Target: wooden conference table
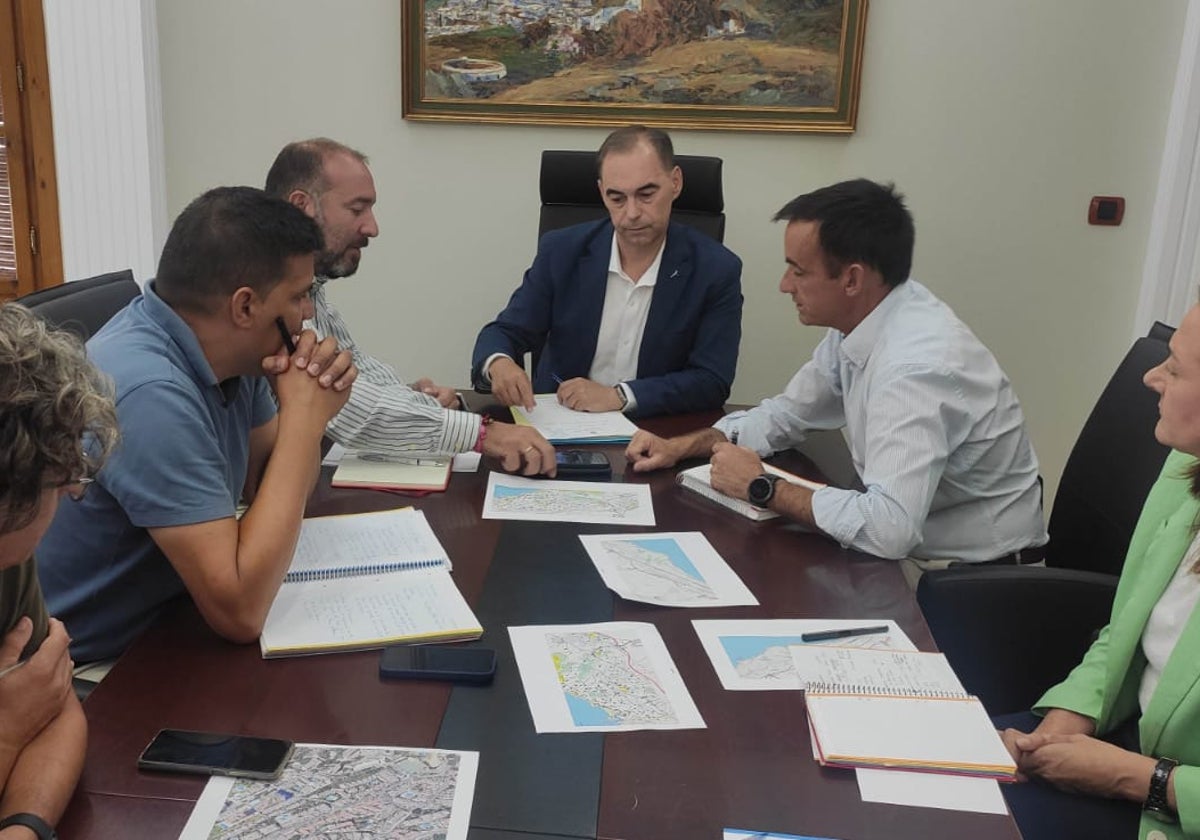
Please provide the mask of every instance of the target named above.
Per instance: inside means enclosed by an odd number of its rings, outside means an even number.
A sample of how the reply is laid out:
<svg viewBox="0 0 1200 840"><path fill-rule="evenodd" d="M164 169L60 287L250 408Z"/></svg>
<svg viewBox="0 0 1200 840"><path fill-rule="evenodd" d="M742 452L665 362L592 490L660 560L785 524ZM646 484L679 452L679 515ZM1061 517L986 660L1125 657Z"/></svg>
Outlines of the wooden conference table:
<svg viewBox="0 0 1200 840"><path fill-rule="evenodd" d="M1009 817L862 803L852 771L820 768L812 758L800 693L724 691L690 623L695 618L893 617L921 649L933 649L932 639L896 564L858 554L781 522L753 523L675 486L672 471L642 476L624 472L623 446L606 447L617 480L650 483L659 531L701 530L760 600L760 606L698 610L658 608L616 598L589 567L573 534L598 527L480 520L488 463L476 474L454 474L448 492L415 499L373 491L331 490L328 467L308 507L313 515L414 506L423 510L454 563L454 578L488 630L480 643L497 648L501 663L492 687L468 687L429 682L382 682L375 651L263 661L256 646L232 646L208 630L189 601L168 609L120 661L84 704L90 728L86 765L78 789L59 828L60 838L176 838L206 782L202 778L140 772L135 759L159 727L173 727L278 737L316 743L480 749L481 758L470 840L547 840L582 837L618 840L719 839L723 827L859 840L971 836L972 840L1017 840L1019 833ZM516 623L629 620L655 623L707 725L701 730L535 735L522 691L500 616ZM716 413L646 421L644 426L665 435L712 423ZM506 581L531 561L549 589ZM814 475L825 454L811 449L812 460L792 455L787 467ZM561 564L573 570L568 578L556 577ZM577 604L587 605L588 615L571 615Z"/></svg>

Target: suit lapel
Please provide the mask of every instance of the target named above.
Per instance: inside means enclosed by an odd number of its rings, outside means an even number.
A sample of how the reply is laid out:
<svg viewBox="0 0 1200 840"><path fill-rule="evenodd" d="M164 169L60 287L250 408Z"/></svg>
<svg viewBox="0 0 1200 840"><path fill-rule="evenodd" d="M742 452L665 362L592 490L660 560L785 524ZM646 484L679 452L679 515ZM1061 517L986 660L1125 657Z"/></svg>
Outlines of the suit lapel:
<svg viewBox="0 0 1200 840"><path fill-rule="evenodd" d="M1155 754L1163 729L1173 713L1197 687L1200 682L1200 670L1196 666L1196 656L1200 654L1200 609L1194 609L1161 675L1160 681L1142 718L1141 726L1142 750L1144 754Z"/></svg>
<svg viewBox="0 0 1200 840"><path fill-rule="evenodd" d="M668 333L672 321L677 318L683 297L695 268L684 232L673 222L669 228L639 353L638 375L643 376L647 361L660 355L663 342Z"/></svg>
<svg viewBox="0 0 1200 840"><path fill-rule="evenodd" d="M1141 638L1151 613L1178 567L1178 561L1188 549L1193 537L1190 525L1197 511L1193 505L1184 505L1164 522L1158 535L1147 547L1145 554L1153 558L1164 558L1161 562L1148 564L1138 585L1121 611L1111 631L1107 678L1109 683L1108 696L1114 698L1119 695L1122 684L1129 674L1130 665L1139 653ZM1141 730L1143 739L1147 741L1157 740L1166 716L1154 721L1149 715L1143 715ZM1161 685L1151 709L1160 707L1159 696L1165 686ZM1176 558L1174 564L1166 558Z"/></svg>
<svg viewBox="0 0 1200 840"><path fill-rule="evenodd" d="M600 324L607 290L608 270L613 242L613 229L611 224L604 224L592 238L586 251L579 264L577 278L578 287L576 292L582 304L581 311L586 314L575 339L568 344L574 351L562 364L566 376L588 376L597 347Z"/></svg>

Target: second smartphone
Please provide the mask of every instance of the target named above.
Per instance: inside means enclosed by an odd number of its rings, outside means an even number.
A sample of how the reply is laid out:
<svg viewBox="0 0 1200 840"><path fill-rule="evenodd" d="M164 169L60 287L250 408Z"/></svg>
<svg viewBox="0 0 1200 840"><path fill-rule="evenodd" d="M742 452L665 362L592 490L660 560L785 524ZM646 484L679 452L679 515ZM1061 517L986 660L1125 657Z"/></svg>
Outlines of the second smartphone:
<svg viewBox="0 0 1200 840"><path fill-rule="evenodd" d="M293 742L284 740L162 728L138 758L138 767L142 769L209 775L222 775L252 779L271 780L278 778L293 750Z"/></svg>
<svg viewBox="0 0 1200 840"><path fill-rule="evenodd" d="M473 684L491 683L495 673L496 657L494 649L451 647L439 645L407 645L384 648L380 660L380 677L398 679L442 680Z"/></svg>

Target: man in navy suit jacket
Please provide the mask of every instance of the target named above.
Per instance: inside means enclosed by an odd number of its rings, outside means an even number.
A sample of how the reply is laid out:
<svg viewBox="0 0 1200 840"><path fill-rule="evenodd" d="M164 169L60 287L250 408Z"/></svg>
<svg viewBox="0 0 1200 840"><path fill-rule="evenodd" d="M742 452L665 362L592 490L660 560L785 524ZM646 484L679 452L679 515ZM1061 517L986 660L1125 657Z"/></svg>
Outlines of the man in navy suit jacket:
<svg viewBox="0 0 1200 840"><path fill-rule="evenodd" d="M552 231L542 237L535 261L499 316L480 331L473 353L471 377L477 388L491 389L501 403L532 408L534 393L556 393L561 404L582 411L622 410L635 417L719 408L728 397L735 371L741 332L740 258L703 233L670 221L671 205L682 189L682 177L666 132L633 125L610 134L598 152L599 188L611 219ZM527 351L538 357L532 384L519 362Z"/></svg>

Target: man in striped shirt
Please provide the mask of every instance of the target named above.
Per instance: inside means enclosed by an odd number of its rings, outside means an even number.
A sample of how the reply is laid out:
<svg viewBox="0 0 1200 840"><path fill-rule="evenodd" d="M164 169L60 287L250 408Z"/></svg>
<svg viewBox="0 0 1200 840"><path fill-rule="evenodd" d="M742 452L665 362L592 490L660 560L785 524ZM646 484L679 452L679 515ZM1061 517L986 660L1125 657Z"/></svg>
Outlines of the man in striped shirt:
<svg viewBox="0 0 1200 840"><path fill-rule="evenodd" d="M324 250L318 255L315 268L316 280L311 295L315 313L312 324L319 336L336 338L339 346L352 352L359 374L348 403L326 428L330 437L348 448L401 456L418 452L460 453L475 450L497 458L506 470L528 474L555 474L555 451L534 428L506 424L486 425L480 415L462 409L454 389L436 384L425 377L407 385L392 367L363 352L354 341L343 318L327 299L325 285L330 280L355 274L363 250L379 232L373 211L377 193L364 154L324 137L290 143L281 150L267 176L265 192L293 203L316 221L324 237Z"/></svg>

